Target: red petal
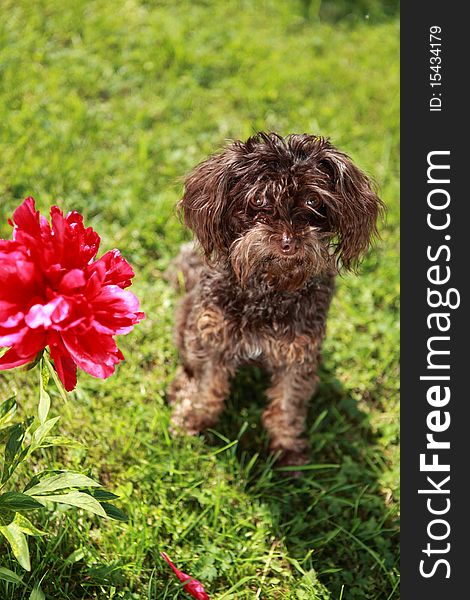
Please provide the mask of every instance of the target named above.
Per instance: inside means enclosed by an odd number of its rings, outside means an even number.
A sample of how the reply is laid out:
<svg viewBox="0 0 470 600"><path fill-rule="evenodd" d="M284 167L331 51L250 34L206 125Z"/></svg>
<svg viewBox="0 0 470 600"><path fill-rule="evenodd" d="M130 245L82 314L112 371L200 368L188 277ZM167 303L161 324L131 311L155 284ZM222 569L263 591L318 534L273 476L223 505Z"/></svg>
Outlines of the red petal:
<svg viewBox="0 0 470 600"><path fill-rule="evenodd" d="M131 280L134 276L134 271L128 262L123 258L117 248L106 253L92 265L92 269L104 269L105 275L103 285L116 285L122 288L125 288L131 285Z"/></svg>
<svg viewBox="0 0 470 600"><path fill-rule="evenodd" d="M63 384L66 391L71 391L76 387L77 381L77 366L65 348L62 343L55 343L50 345L51 358L53 359L55 368L60 379Z"/></svg>
<svg viewBox="0 0 470 600"><path fill-rule="evenodd" d="M72 293L78 288L83 287L86 283L85 275L81 269L72 269L65 274L61 281L60 286L60 290L65 293Z"/></svg>
<svg viewBox="0 0 470 600"><path fill-rule="evenodd" d="M10 348L0 359L0 370L6 370L14 368L28 363L33 361L37 355L37 353L33 354L29 356L19 356L15 348Z"/></svg>
<svg viewBox="0 0 470 600"><path fill-rule="evenodd" d="M26 247L32 255L42 263L47 255L50 254L49 243L51 235L51 230L48 221L35 208L35 200L29 196L14 212L13 218L15 225L13 233L13 239Z"/></svg>
<svg viewBox="0 0 470 600"><path fill-rule="evenodd" d="M57 323L65 319L69 314L71 310L70 304L63 297L59 296L46 304L36 304L31 307L25 317L25 322L30 328L35 329L42 327L45 329L51 328L52 323Z"/></svg>
<svg viewBox="0 0 470 600"><path fill-rule="evenodd" d="M210 600L209 596L205 590L202 584L197 580L177 569L171 560L165 552L160 552L162 557L170 566L178 578L183 584L184 589L192 596L198 600Z"/></svg>
<svg viewBox="0 0 470 600"><path fill-rule="evenodd" d="M41 234L40 219L40 213L35 208L35 202L32 197L28 197L23 202L13 213L13 220L16 226L16 229L14 233L14 239L21 242L21 234L24 233L34 238L40 238ZM18 238L18 233L20 234L19 239Z"/></svg>
<svg viewBox="0 0 470 600"><path fill-rule="evenodd" d="M37 355L40 351L44 349L47 344L47 339L45 333L41 331L41 332L34 331L28 328L27 330L19 343L15 344L15 348L19 356L26 356Z"/></svg>
<svg viewBox="0 0 470 600"><path fill-rule="evenodd" d="M20 322L24 319L24 312L17 312L17 306L13 304L5 302L0 300L0 333L3 327L5 329L10 329L18 326Z"/></svg>
<svg viewBox="0 0 470 600"><path fill-rule="evenodd" d="M144 318L144 313L139 312L139 302L134 294L115 285L106 285L92 301L93 312L95 320L98 324L97 329L108 332L112 334L125 334L129 333L134 325Z"/></svg>
<svg viewBox="0 0 470 600"><path fill-rule="evenodd" d="M123 357L111 336L97 334L94 330L90 330L81 335L77 335L74 331L63 331L61 337L66 349L73 360L81 369L93 376L103 379L107 378L114 373L116 364L121 361Z"/></svg>
<svg viewBox="0 0 470 600"><path fill-rule="evenodd" d="M9 330L0 326L0 347L6 347L15 345L20 344L23 338L27 331L27 328L23 326L15 331Z"/></svg>
<svg viewBox="0 0 470 600"><path fill-rule="evenodd" d="M83 224L83 218L78 212L74 211L64 217L63 213L57 206L53 206L50 210L53 234L53 242L56 252L56 262L60 262L61 265L67 269L82 268L86 267L97 254L100 243L100 237L91 227L85 228Z"/></svg>

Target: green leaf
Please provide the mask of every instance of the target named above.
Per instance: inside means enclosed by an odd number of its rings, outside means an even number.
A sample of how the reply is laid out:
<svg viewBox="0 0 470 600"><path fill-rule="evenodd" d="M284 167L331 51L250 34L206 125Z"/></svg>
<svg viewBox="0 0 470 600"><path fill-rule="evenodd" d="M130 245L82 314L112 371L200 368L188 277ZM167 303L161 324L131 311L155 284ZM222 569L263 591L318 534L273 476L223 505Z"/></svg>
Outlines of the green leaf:
<svg viewBox="0 0 470 600"><path fill-rule="evenodd" d="M54 367L47 356L45 354L43 358L48 368L61 397L65 401L63 402L68 402L67 393L64 387L57 374Z"/></svg>
<svg viewBox="0 0 470 600"><path fill-rule="evenodd" d="M18 584L24 585L24 584L21 578L17 574L10 570L4 567L0 567L0 579L9 583Z"/></svg>
<svg viewBox="0 0 470 600"><path fill-rule="evenodd" d="M0 426L1 426L9 421L15 412L17 406L15 394L9 398L0 404Z"/></svg>
<svg viewBox="0 0 470 600"><path fill-rule="evenodd" d="M45 357L44 356L41 358L40 367L40 376L41 384L44 389L46 389L49 382L49 372Z"/></svg>
<svg viewBox="0 0 470 600"><path fill-rule="evenodd" d="M115 494L104 489L94 489L87 493L89 493L100 502L104 501L113 500L114 500L120 497L119 496Z"/></svg>
<svg viewBox="0 0 470 600"><path fill-rule="evenodd" d="M9 509L0 507L0 526L6 526L13 522L16 514L14 510Z"/></svg>
<svg viewBox="0 0 470 600"><path fill-rule="evenodd" d="M64 436L46 436L42 441L39 447L43 448L57 446L71 446L79 448L85 448L84 444L76 440L71 439Z"/></svg>
<svg viewBox="0 0 470 600"><path fill-rule="evenodd" d="M8 438L11 432L16 425L11 425L0 430L0 444L4 444Z"/></svg>
<svg viewBox="0 0 470 600"><path fill-rule="evenodd" d="M39 529L34 525L23 515L17 512L14 519L15 523L19 526L20 530L27 535L38 536L46 535L46 532Z"/></svg>
<svg viewBox="0 0 470 600"><path fill-rule="evenodd" d="M42 441L47 435L57 422L60 417L55 417L42 423L34 432L32 439L32 446L39 447Z"/></svg>
<svg viewBox="0 0 470 600"><path fill-rule="evenodd" d="M49 394L42 388L40 388L40 398L38 406L38 417L41 424L45 422L50 409L51 402Z"/></svg>
<svg viewBox="0 0 470 600"><path fill-rule="evenodd" d="M66 558L65 559L64 563L67 564L72 564L80 561L87 555L87 551L82 547L80 547L73 552Z"/></svg>
<svg viewBox="0 0 470 600"><path fill-rule="evenodd" d="M121 510L115 506L107 502L101 502L101 505L106 512L107 516L115 520L126 522L128 521L128 516Z"/></svg>
<svg viewBox="0 0 470 600"><path fill-rule="evenodd" d="M18 562L25 570L30 571L31 569L30 559L28 546L26 537L15 522L13 522L6 526L0 526L0 533L6 538L10 545L13 553Z"/></svg>
<svg viewBox="0 0 470 600"><path fill-rule="evenodd" d="M50 397L46 390L40 384L40 398L38 406L38 417L41 424L44 424L47 418L50 408L51 402Z"/></svg>
<svg viewBox="0 0 470 600"><path fill-rule="evenodd" d="M5 459L1 483L6 482L13 470L12 467L18 453L21 451L22 443L25 433L25 428L23 424L16 424L11 430L5 446L4 461Z"/></svg>
<svg viewBox="0 0 470 600"><path fill-rule="evenodd" d="M39 387L40 397L38 407L38 417L41 424L45 424L50 408L51 402L49 394L46 390L49 379L49 373L46 362L43 357L40 362L39 369Z"/></svg>
<svg viewBox="0 0 470 600"><path fill-rule="evenodd" d="M56 491L71 488L101 487L101 485L85 475L71 472L62 472L64 473L57 474L47 477L42 478L38 484L24 490L24 493L33 496L45 494L49 494Z"/></svg>
<svg viewBox="0 0 470 600"><path fill-rule="evenodd" d="M31 510L39 508L42 508L42 505L31 497L25 494L17 492L7 492L0 495L0 510L4 508L17 511L20 510Z"/></svg>
<svg viewBox="0 0 470 600"><path fill-rule="evenodd" d="M56 502L80 508L102 517L106 517L107 515L100 503L91 496L83 492L73 491L66 494L61 494L34 496L40 502Z"/></svg>
<svg viewBox="0 0 470 600"><path fill-rule="evenodd" d="M39 584L37 584L33 589L29 598L29 600L45 600L45 595L41 588Z"/></svg>
<svg viewBox="0 0 470 600"><path fill-rule="evenodd" d="M25 429L23 424L15 424L12 429L5 448L5 461L11 463L14 459L20 448L25 434Z"/></svg>

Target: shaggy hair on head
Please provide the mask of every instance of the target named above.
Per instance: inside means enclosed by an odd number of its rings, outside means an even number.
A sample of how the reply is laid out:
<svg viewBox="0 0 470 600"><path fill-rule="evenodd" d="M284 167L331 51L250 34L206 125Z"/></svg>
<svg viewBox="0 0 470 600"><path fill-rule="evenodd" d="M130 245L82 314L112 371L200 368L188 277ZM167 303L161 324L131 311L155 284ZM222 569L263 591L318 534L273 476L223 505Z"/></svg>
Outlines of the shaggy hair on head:
<svg viewBox="0 0 470 600"><path fill-rule="evenodd" d="M325 138L305 134L282 137L274 133L259 133L244 142L235 141L197 166L186 179L184 194L179 206L185 225L194 232L198 247L184 245L173 266L182 272L186 291L177 312L176 339L182 362L169 391L174 430L195 434L214 424L222 410L231 379L241 364L258 364L270 373L272 381L267 393L269 403L263 414L263 422L271 438L271 450L278 451L284 464L302 464L308 457L304 428L308 402L316 388L316 374L335 277L340 269L354 270L377 232L376 224L383 207L369 178L342 152L338 150Z"/></svg>

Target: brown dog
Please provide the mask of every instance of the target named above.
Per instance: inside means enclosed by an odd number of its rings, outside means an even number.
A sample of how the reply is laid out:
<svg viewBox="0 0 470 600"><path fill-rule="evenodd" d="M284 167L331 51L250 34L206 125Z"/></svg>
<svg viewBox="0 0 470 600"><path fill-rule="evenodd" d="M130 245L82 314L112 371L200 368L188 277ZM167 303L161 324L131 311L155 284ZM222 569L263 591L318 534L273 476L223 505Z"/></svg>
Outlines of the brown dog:
<svg viewBox="0 0 470 600"><path fill-rule="evenodd" d="M303 436L308 403L315 390L321 345L325 334L327 313L334 288L334 279L340 267L351 270L366 251L376 230L377 218L383 207L368 178L342 153L323 138L306 134L281 137L273 133L259 133L244 142L236 141L195 168L186 180L184 195L179 204L185 223L194 233L203 251L203 257L192 247L184 246L175 264L183 274L186 291L177 313L176 338L182 363L169 391L174 429L195 434L216 423L229 391L230 380L240 365L251 363L260 365L271 374L272 381L267 393L269 403L263 414L263 422L271 438L271 450L281 452L284 464L303 464L308 456L308 442Z"/></svg>

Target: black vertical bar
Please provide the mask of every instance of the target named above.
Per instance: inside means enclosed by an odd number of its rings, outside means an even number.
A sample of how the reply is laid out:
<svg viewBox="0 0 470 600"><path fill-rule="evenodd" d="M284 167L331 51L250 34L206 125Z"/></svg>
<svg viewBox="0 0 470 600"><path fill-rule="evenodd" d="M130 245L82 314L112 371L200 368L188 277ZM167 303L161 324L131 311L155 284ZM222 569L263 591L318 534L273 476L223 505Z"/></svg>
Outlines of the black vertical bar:
<svg viewBox="0 0 470 600"><path fill-rule="evenodd" d="M470 598L468 541L470 536L470 392L466 380L470 370L470 329L468 319L469 278L470 194L466 181L470 168L468 144L468 109L464 109L468 74L467 24L456 2L429 1L401 3L401 166L401 265L402 281L401 344L402 385L401 404L402 554L401 571L402 577L401 600L457 598ZM437 166L428 171L431 162ZM424 457L420 468L420 454Z"/></svg>

